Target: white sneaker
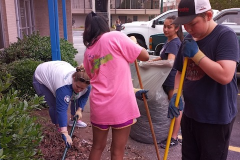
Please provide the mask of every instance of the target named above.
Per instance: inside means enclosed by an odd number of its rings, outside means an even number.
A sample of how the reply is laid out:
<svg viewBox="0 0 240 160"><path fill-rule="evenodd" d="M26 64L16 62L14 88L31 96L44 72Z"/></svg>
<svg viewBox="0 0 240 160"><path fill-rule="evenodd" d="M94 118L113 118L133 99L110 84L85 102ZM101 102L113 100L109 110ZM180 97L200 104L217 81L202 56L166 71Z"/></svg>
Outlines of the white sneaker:
<svg viewBox="0 0 240 160"><path fill-rule="evenodd" d="M75 126L78 127L82 127L80 128L87 127L87 124L80 120L78 120ZM69 124L67 125L72 126L73 126L73 122L75 121L69 120Z"/></svg>

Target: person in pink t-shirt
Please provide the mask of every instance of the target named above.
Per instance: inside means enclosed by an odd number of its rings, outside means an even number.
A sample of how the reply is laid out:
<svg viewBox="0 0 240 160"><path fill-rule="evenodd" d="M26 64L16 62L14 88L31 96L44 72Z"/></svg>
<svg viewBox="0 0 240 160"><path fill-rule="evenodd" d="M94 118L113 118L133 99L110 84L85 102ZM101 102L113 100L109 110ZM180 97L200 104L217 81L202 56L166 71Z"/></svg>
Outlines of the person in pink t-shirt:
<svg viewBox="0 0 240 160"><path fill-rule="evenodd" d="M91 160L100 160L103 151L106 145L107 137L110 126L112 129L111 159L123 159L124 151L130 131L131 125L134 124L140 115L133 88L130 70L129 63L133 63L136 59L143 61L147 61L149 58L148 52L143 48L136 44L136 40L132 40L123 33L116 31L110 32L107 21L104 17L103 17L92 12L87 15L85 22L85 29L83 35L83 40L84 44L87 48L84 55L84 66L88 75L89 75L92 88L90 95L90 111L93 134L93 143L89 158Z"/></svg>

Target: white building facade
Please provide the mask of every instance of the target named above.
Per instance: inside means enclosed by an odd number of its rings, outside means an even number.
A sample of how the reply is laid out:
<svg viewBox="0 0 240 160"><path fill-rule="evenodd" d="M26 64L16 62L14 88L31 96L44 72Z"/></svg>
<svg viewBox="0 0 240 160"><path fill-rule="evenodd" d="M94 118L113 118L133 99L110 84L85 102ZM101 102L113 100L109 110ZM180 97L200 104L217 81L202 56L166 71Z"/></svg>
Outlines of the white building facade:
<svg viewBox="0 0 240 160"><path fill-rule="evenodd" d="M84 27L84 22L86 15L92 11L102 14L109 20L109 24L110 26L114 25L115 22L118 17L120 19L122 23L125 23L133 21L147 21L160 14L161 10L161 0L71 0L72 2L72 7L73 27L79 28ZM163 11L176 8L176 0L163 0Z"/></svg>

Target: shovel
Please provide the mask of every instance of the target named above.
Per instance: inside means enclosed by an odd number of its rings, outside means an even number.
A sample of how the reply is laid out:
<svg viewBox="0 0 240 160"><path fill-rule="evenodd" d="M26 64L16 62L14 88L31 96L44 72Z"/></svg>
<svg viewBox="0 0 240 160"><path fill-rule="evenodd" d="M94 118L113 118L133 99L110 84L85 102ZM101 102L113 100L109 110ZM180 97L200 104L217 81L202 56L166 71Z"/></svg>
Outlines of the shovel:
<svg viewBox="0 0 240 160"><path fill-rule="evenodd" d="M76 116L74 116L73 120L74 120L72 128L70 134L70 136L71 138L74 131L76 123L78 119L78 115ZM62 160L65 160L66 154L68 149L67 145L66 145L63 156L62 155Z"/></svg>

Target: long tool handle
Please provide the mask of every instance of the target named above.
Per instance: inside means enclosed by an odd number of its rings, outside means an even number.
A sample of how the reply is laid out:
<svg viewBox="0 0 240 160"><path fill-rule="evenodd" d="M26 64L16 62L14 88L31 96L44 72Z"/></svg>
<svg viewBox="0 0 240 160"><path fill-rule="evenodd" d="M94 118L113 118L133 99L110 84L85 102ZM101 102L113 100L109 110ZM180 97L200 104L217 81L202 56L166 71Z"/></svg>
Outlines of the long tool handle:
<svg viewBox="0 0 240 160"><path fill-rule="evenodd" d="M175 105L176 106L178 107L179 102L182 90L184 79L187 66L188 58L185 57L184 60L183 68L182 71L180 81L178 90L176 98ZM167 160L168 153L171 139L172 134L174 126L175 120L176 118L175 117L171 120L170 129L169 127L169 132L166 145L164 156L163 160Z"/></svg>
<svg viewBox="0 0 240 160"><path fill-rule="evenodd" d="M78 117L77 115L75 118L74 116L74 120L72 128L70 134L70 136L71 138L74 131L75 127ZM62 155L62 160L65 160L66 155L68 148L66 145L64 152L63 157Z"/></svg>
<svg viewBox="0 0 240 160"><path fill-rule="evenodd" d="M151 131L155 147L156 152L157 154L158 160L160 160L160 156L157 143L155 134L154 129L153 127L151 118L148 106L145 95L143 93L143 99L147 115L150 126ZM135 62L135 66L137 73L140 86L141 89L143 89L142 81L141 78L137 62L137 59Z"/></svg>

